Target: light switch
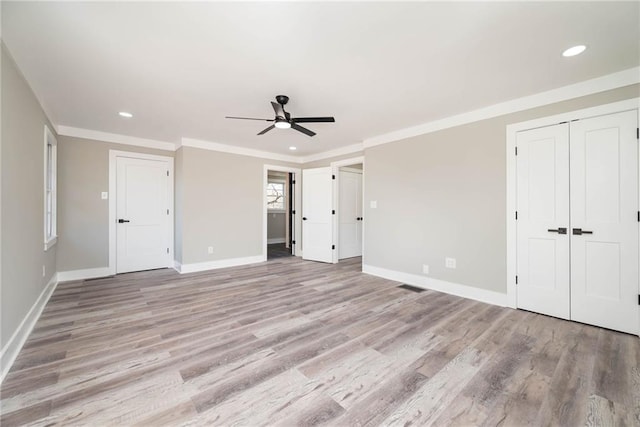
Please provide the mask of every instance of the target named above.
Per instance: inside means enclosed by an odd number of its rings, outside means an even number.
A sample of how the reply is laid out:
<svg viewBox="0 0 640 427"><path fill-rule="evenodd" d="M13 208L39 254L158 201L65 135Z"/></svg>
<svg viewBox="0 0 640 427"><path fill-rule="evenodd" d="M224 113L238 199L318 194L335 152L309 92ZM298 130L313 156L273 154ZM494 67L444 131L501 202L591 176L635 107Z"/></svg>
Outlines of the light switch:
<svg viewBox="0 0 640 427"><path fill-rule="evenodd" d="M370 208L375 209L377 208L377 201L370 201Z"/></svg>
<svg viewBox="0 0 640 427"><path fill-rule="evenodd" d="M101 195L101 199L104 200L108 199L108 192L102 192Z"/></svg>

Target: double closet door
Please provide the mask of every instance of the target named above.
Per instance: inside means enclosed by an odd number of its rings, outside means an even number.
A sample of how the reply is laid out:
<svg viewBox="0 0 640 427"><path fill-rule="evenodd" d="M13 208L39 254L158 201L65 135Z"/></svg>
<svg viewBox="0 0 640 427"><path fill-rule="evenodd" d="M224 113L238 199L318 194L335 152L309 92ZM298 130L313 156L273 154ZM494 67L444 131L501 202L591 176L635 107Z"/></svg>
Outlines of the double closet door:
<svg viewBox="0 0 640 427"><path fill-rule="evenodd" d="M517 133L517 306L524 309L638 335L640 325L638 299L639 283L638 254L639 235L637 110L624 112L569 122Z"/></svg>

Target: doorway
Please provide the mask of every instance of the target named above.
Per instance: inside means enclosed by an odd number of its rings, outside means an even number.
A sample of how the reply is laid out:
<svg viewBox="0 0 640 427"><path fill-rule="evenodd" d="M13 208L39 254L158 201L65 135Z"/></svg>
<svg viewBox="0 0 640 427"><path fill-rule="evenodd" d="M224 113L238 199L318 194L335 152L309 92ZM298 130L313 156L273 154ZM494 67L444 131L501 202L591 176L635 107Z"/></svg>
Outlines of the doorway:
<svg viewBox="0 0 640 427"><path fill-rule="evenodd" d="M364 179L365 173L364 156L332 162L332 173L335 178L333 202L336 210L333 227L334 231L334 240L337 244L333 256L333 263L352 258L362 257L364 252L364 230L365 226L364 205Z"/></svg>
<svg viewBox="0 0 640 427"><path fill-rule="evenodd" d="M148 270L173 266L173 158L168 157L121 151L110 150L109 175L109 193L105 193L104 198L109 197L109 269L111 274Z"/></svg>
<svg viewBox="0 0 640 427"><path fill-rule="evenodd" d="M265 260L275 259L299 255L298 245L300 240L298 237L299 223L297 207L300 199L298 186L296 182L296 177L299 173L299 169L265 165L264 188L264 250Z"/></svg>

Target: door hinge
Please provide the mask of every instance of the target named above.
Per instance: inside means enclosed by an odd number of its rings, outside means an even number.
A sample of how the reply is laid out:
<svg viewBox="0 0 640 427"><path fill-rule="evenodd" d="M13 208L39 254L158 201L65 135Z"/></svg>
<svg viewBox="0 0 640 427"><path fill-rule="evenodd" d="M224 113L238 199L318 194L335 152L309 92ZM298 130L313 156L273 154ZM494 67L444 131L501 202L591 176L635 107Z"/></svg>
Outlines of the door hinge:
<svg viewBox="0 0 640 427"><path fill-rule="evenodd" d="M167 254L169 254L169 248L166 249Z"/></svg>
<svg viewBox="0 0 640 427"><path fill-rule="evenodd" d="M297 241L293 240L292 239L291 244L295 245L297 243L295 242Z"/></svg>
<svg viewBox="0 0 640 427"><path fill-rule="evenodd" d="M332 180L335 180L336 179L335 175L332 175Z"/></svg>
<svg viewBox="0 0 640 427"><path fill-rule="evenodd" d="M516 274L515 279L515 283L517 286L518 282L518 277Z"/></svg>
<svg viewBox="0 0 640 427"><path fill-rule="evenodd" d="M169 209L166 210L167 214L168 216L169 214Z"/></svg>
<svg viewBox="0 0 640 427"><path fill-rule="evenodd" d="M335 250L335 245L332 245L332 250Z"/></svg>
<svg viewBox="0 0 640 427"><path fill-rule="evenodd" d="M295 209L294 211L293 209L291 212L292 215L295 215L296 213Z"/></svg>
<svg viewBox="0 0 640 427"><path fill-rule="evenodd" d="M637 128L637 139L639 139L640 141L640 128Z"/></svg>
<svg viewBox="0 0 640 427"><path fill-rule="evenodd" d="M638 211L637 214L637 221L640 222L640 211Z"/></svg>
<svg viewBox="0 0 640 427"><path fill-rule="evenodd" d="M291 182L292 185L295 185L296 183L295 179L294 181L293 179Z"/></svg>
<svg viewBox="0 0 640 427"><path fill-rule="evenodd" d="M515 220L519 219L518 218L518 213L519 212L515 211Z"/></svg>
<svg viewBox="0 0 640 427"><path fill-rule="evenodd" d="M169 176L169 172L167 169L166 175Z"/></svg>
<svg viewBox="0 0 640 427"><path fill-rule="evenodd" d="M335 210L333 210L331 211L332 215L335 215Z"/></svg>
<svg viewBox="0 0 640 427"><path fill-rule="evenodd" d="M515 154L517 157L518 153L518 149L516 148L518 148L516 145L515 150Z"/></svg>
<svg viewBox="0 0 640 427"><path fill-rule="evenodd" d="M640 305L640 293L638 296L638 305Z"/></svg>

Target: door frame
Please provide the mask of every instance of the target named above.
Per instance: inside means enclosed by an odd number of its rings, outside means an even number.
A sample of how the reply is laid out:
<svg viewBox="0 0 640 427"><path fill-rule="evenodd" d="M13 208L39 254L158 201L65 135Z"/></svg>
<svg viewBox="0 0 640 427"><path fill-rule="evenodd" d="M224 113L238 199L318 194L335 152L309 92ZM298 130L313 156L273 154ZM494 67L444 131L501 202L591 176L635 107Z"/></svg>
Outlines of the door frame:
<svg viewBox="0 0 640 427"><path fill-rule="evenodd" d="M516 266L517 244L516 222L515 215L517 204L516 192L517 188L517 174L515 150L517 132L543 127L579 119L583 119L632 110L637 110L639 124L640 122L640 97L602 105L568 112L522 122L506 125L506 172L507 178L506 193L506 216L507 220L506 235L506 255L507 267L506 272L507 294L507 305L512 308L517 308L517 290L515 280L517 270ZM640 282L637 289L640 295ZM640 163L640 154L638 160Z"/></svg>
<svg viewBox="0 0 640 427"><path fill-rule="evenodd" d="M359 156L342 160L331 162L332 174L335 178L332 185L332 199L334 208L337 212L339 209L339 171L340 167L353 165L356 164L362 164L362 201L363 213L365 209L364 199L365 200L365 156ZM339 226L338 215L333 215L332 222L332 241L337 245L339 241ZM365 219L362 222L362 257L364 262L365 250ZM339 250L334 250L332 256L332 263L338 263L339 261L338 256Z"/></svg>
<svg viewBox="0 0 640 427"><path fill-rule="evenodd" d="M302 236L301 232L302 228L302 222L301 218L302 206L301 188L302 176L301 169L289 167L263 164L263 181L262 185L263 203L263 254L262 252L263 261L267 261L267 250L268 246L267 229L268 225L267 220L268 211L267 206L267 197L266 190L268 183L268 171L286 172L295 174L295 181L294 194L295 204L294 208L295 212L294 219L294 232L296 243L292 249L292 255L302 257Z"/></svg>
<svg viewBox="0 0 640 427"><path fill-rule="evenodd" d="M117 187L116 183L117 171L117 158L132 158L136 159L162 161L167 163L170 179L167 180L167 184L169 212L169 237L168 241L169 247L168 261L166 267L173 268L175 263L174 258L174 213L175 209L174 202L174 157L157 155L111 149L109 152L109 191L108 195L109 213L109 246L108 269L110 275L116 275L116 253L117 247L116 226L117 210L116 212L117 194Z"/></svg>

